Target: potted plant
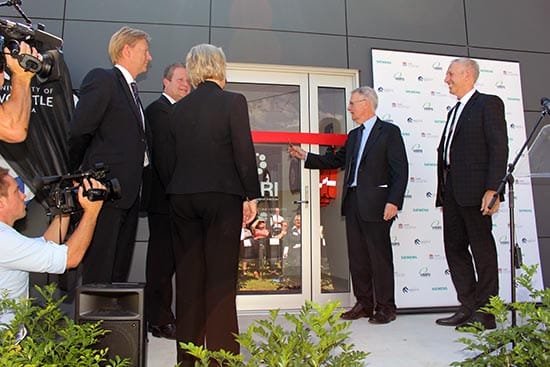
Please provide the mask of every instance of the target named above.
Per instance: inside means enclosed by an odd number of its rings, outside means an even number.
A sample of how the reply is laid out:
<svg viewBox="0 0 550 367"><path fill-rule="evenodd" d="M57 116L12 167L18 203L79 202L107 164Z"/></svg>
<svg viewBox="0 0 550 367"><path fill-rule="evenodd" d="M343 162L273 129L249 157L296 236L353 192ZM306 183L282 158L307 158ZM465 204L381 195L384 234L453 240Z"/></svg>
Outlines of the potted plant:
<svg viewBox="0 0 550 367"><path fill-rule="evenodd" d="M453 362L451 366L472 367L480 366L503 367L545 367L550 366L550 287L543 290L536 290L532 285L532 280L537 269L537 265L522 268L525 273L517 278L517 284L527 289L531 297L531 302L515 302L508 305L499 297L492 297L489 304L481 310L494 315L499 326L496 330L486 331L480 323L475 324L461 328L460 331L470 333L469 337L462 337L458 341L466 345L465 349L477 353L476 357L470 358L460 362ZM519 320L517 325L509 325L510 308L516 312Z"/></svg>
<svg viewBox="0 0 550 367"><path fill-rule="evenodd" d="M101 329L101 322L77 324L60 311L59 306L63 299L54 300L55 284L50 284L43 288L35 287L44 299L43 304L39 305L31 299L18 300L0 299L0 311L8 311L13 312L13 320L8 324L0 325L0 365L6 367L62 367L69 366L74 367L83 366L122 367L130 365L129 361L116 356L114 360L106 360L107 349L99 349L93 348L99 338L110 331Z"/></svg>
<svg viewBox="0 0 550 367"><path fill-rule="evenodd" d="M292 328L285 328L278 322L279 310L271 310L269 319L255 321L247 330L235 337L246 353L237 355L224 351L210 351L201 346L197 346L192 343L180 343L180 347L198 359L195 366L221 366L244 367L262 366L301 367L305 366L318 367L324 366L357 367L364 365L364 359L368 356L367 352L353 350L354 345L346 342L350 335L349 327L352 322L340 320L341 310L337 310L339 306L339 302L331 302L324 305L320 305L307 301L298 314L284 314L283 318L290 322Z"/></svg>

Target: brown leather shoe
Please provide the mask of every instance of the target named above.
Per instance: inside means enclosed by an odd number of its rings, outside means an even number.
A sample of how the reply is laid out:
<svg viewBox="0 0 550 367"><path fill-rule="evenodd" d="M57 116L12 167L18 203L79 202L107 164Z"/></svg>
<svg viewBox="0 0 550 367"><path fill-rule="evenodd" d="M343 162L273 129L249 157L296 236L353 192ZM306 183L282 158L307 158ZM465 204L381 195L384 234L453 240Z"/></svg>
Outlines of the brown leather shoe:
<svg viewBox="0 0 550 367"><path fill-rule="evenodd" d="M396 315L394 311L390 311L378 310L373 316L369 318L369 323L376 324L386 324L396 319Z"/></svg>
<svg viewBox="0 0 550 367"><path fill-rule="evenodd" d="M371 317L372 315L373 310L371 309L365 309L363 305L361 303L357 302L349 311L345 312L341 315L341 319L346 320L355 320L364 317Z"/></svg>

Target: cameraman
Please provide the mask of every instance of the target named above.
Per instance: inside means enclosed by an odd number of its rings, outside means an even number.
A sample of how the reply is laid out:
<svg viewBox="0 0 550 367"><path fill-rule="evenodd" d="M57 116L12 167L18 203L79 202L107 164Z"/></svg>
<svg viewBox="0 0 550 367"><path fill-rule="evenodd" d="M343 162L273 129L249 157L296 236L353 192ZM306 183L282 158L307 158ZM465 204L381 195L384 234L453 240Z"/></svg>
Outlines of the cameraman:
<svg viewBox="0 0 550 367"><path fill-rule="evenodd" d="M84 188L78 187L78 200L83 209L82 218L69 239L63 244L59 245L67 232L70 216L66 215L55 217L42 237L30 238L19 233L13 227L15 221L22 218L26 215L25 196L19 189L17 182L8 173L7 169L0 167L0 298L4 295L7 289L7 298L15 299L28 297L29 272L44 272L60 274L67 269L76 267L82 259L91 241L98 215L104 201L90 201L83 196L83 191L91 188L106 189L103 185L94 179L84 180ZM0 312L0 323L3 317Z"/></svg>
<svg viewBox="0 0 550 367"><path fill-rule="evenodd" d="M8 48L4 48L5 65L2 56L0 63L0 87L4 86L4 67L7 66L11 73L11 89L9 99L4 103L0 105L0 140L10 143L19 143L26 139L31 109L31 80L35 74L22 68L16 58L12 57ZM22 41L19 44L19 54L29 54L40 59L41 58L35 48L32 48L26 43Z"/></svg>

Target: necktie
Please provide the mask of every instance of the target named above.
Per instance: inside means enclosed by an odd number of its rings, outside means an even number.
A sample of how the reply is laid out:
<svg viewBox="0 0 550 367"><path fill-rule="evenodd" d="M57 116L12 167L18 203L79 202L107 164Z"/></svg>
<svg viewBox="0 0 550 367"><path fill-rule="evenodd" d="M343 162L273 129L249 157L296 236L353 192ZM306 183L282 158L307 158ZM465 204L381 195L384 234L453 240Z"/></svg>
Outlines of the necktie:
<svg viewBox="0 0 550 367"><path fill-rule="evenodd" d="M446 140L444 146L444 156L443 156L446 164L450 166L450 145L456 124L457 111L458 111L460 105L460 101L458 101L454 107L453 110L449 127Z"/></svg>
<svg viewBox="0 0 550 367"><path fill-rule="evenodd" d="M139 94L136 82L131 82L131 87L136 105L137 105L140 112L140 114L143 108L141 101L139 97Z"/></svg>
<svg viewBox="0 0 550 367"><path fill-rule="evenodd" d="M356 140L353 152L352 160L349 173L348 180L348 186L349 186L355 182L356 173L358 165L359 160L360 162L360 157L358 157L361 144L362 140L363 133L365 128L364 125L361 125L358 130L357 137L356 135Z"/></svg>
<svg viewBox="0 0 550 367"><path fill-rule="evenodd" d="M134 99L141 117L141 125L143 129L144 132L145 130L145 122L143 112L143 106L139 97L139 94L136 82L131 82L130 85L133 93ZM148 148L146 140L145 142L146 146L144 158L144 167L147 167L149 165Z"/></svg>

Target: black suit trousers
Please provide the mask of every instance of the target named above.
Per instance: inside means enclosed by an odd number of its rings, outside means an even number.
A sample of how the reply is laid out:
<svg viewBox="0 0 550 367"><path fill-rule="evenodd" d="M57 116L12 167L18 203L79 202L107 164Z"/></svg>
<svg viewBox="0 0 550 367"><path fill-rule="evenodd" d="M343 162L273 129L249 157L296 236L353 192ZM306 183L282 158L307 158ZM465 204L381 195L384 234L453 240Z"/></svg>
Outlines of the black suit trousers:
<svg viewBox="0 0 550 367"><path fill-rule="evenodd" d="M192 342L197 345L204 345L211 350L223 349L238 354L241 349L232 334L238 332L236 300L240 236L242 225L242 198L232 194L210 192L190 194L170 194L170 213L173 226L174 252L176 267L176 325L178 342ZM193 366L194 360L178 347L178 361L184 366Z"/></svg>
<svg viewBox="0 0 550 367"><path fill-rule="evenodd" d="M461 306L470 311L474 311L488 303L490 297L498 294L498 270L496 246L492 233L492 223L491 216L485 216L480 213L481 199L479 206L459 206L453 194L453 174L450 170L446 176L443 211L444 231L445 252L452 280Z"/></svg>
<svg viewBox="0 0 550 367"><path fill-rule="evenodd" d="M147 319L150 324L158 326L174 323L175 319L172 310L172 280L175 270L172 242L172 238L170 222L170 218L168 214L156 213L149 212L148 215L149 237L146 262L146 297Z"/></svg>
<svg viewBox="0 0 550 367"><path fill-rule="evenodd" d="M97 220L96 226L92 241L83 261L83 267L82 280L83 284L98 283L123 282L127 282L134 250L138 219L139 209L139 201L137 198L133 205L128 209L122 209L110 206L103 206Z"/></svg>
<svg viewBox="0 0 550 367"><path fill-rule="evenodd" d="M355 190L348 190L344 204L344 208L348 249L349 266L352 279L354 295L365 308L395 312L394 277L393 254L390 237L390 229L392 221L365 221L361 219Z"/></svg>

